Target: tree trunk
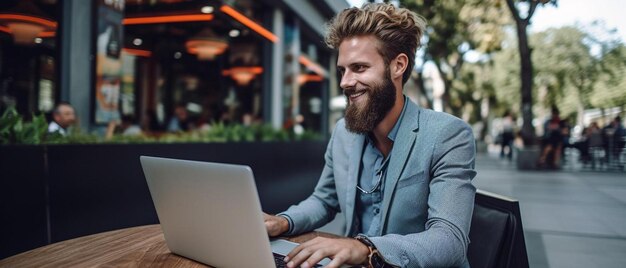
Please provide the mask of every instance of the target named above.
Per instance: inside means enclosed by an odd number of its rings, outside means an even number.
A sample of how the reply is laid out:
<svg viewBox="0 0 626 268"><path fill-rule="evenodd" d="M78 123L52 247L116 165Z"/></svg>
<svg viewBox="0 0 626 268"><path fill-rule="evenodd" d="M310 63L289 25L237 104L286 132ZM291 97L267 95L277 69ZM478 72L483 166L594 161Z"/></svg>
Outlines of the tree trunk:
<svg viewBox="0 0 626 268"><path fill-rule="evenodd" d="M521 77L521 110L523 121L523 125L521 131L521 135L525 146L535 144L535 135L534 128L532 124L533 118L532 106L533 106L532 92L533 74L533 70L531 56L531 50L528 44L527 26L528 26L539 1L535 0L529 2L528 12L526 18L521 18L514 0L506 0L507 5L516 23L516 26L518 38L518 46L520 55L521 71L520 73ZM539 2L547 2L543 0Z"/></svg>
<svg viewBox="0 0 626 268"><path fill-rule="evenodd" d="M423 68L421 73L420 71L417 76L414 80L417 86L419 93L421 96L425 101L425 107L423 108L432 109L433 105L433 100L429 98L426 90L424 81L423 76Z"/></svg>
<svg viewBox="0 0 626 268"><path fill-rule="evenodd" d="M522 138L525 145L532 145L535 141L535 134L534 127L532 124L533 118L532 103L532 94L533 68L531 58L531 50L528 44L527 27L527 22L523 20L516 20L521 67L521 110L523 121L521 132Z"/></svg>
<svg viewBox="0 0 626 268"><path fill-rule="evenodd" d="M580 96L577 102L577 111L578 115L577 116L577 120L576 124L584 128L585 126L584 117L585 107L582 100L581 101ZM579 93L580 95L580 92Z"/></svg>

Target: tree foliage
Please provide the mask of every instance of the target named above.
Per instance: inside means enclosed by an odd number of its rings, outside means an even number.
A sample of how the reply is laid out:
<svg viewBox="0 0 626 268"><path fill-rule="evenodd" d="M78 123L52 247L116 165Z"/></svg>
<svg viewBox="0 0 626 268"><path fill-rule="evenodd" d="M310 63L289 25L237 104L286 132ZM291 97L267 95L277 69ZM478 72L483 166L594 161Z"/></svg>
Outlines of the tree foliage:
<svg viewBox="0 0 626 268"><path fill-rule="evenodd" d="M582 26L564 26L566 27L548 29L530 36L530 44L533 49L533 62L535 70L534 80L535 88L533 92L535 106L534 113L538 115L546 115L551 106L558 106L565 117L576 115L580 116L583 109L598 108L607 108L626 105L626 46L615 39L602 40L593 34L584 30ZM520 96L518 89L521 83L519 79L519 66L513 63L519 60L516 47L505 45L513 42L506 41L503 50L493 55L493 81L496 88L496 97L501 106L511 107L516 111L521 110L518 103Z"/></svg>
<svg viewBox="0 0 626 268"><path fill-rule="evenodd" d="M465 104L472 101L471 95L454 86L455 80L460 79L465 54L470 51L487 54L500 50L504 31L504 26L511 23L510 18L501 14L506 11L506 7L501 4L499 0L470 0L466 1L444 0L402 0L400 4L425 17L428 23L426 39L424 60L434 62L444 81L445 91L443 98L445 110L454 114L460 115Z"/></svg>
<svg viewBox="0 0 626 268"><path fill-rule="evenodd" d="M427 19L428 25L425 39L424 60L434 62L442 76L446 90L444 96L445 110L472 122L481 121L488 123L480 111L486 100L496 114L511 110L524 117L526 124L531 126L533 115L545 115L551 106L556 105L567 115L581 114L584 109L626 106L626 48L617 38L605 38L612 32L597 25L555 28L527 36L526 30L536 9L546 4L556 5L557 0L474 0L464 1L442 0L400 0L401 5L413 10ZM467 52L482 54L480 61L466 62Z"/></svg>

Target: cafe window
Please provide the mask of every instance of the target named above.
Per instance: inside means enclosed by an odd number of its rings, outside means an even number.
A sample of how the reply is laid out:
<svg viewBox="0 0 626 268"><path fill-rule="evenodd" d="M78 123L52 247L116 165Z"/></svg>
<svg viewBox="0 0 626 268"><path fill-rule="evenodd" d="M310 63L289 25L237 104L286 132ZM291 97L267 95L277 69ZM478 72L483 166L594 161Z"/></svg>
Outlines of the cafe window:
<svg viewBox="0 0 626 268"><path fill-rule="evenodd" d="M219 1L138 1L127 1L124 16L124 38L123 52L131 55L135 66L125 68L126 98L129 102L121 106L136 107L138 115L151 120L162 129L166 128L167 123L174 113L175 107L184 107L196 126L215 122L242 123L244 117L251 117L257 121L262 119L264 90L262 86L263 62L270 58L263 54L263 46L271 42L267 37L246 23L251 22L266 29L270 28L262 24L263 12L270 10L258 1L235 1L232 6Z"/></svg>
<svg viewBox="0 0 626 268"><path fill-rule="evenodd" d="M21 114L28 115L34 112L50 112L59 97L57 68L58 64L57 58L59 53L57 41L57 34L59 26L60 10L59 1L51 0L2 0L0 4L0 112L9 107L15 107Z"/></svg>

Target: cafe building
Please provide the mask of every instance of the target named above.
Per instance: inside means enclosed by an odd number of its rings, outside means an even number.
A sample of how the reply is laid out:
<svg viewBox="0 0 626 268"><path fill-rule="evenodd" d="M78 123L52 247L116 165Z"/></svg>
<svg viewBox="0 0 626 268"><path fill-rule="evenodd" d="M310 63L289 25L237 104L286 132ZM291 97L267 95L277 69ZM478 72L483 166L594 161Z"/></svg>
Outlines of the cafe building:
<svg viewBox="0 0 626 268"><path fill-rule="evenodd" d="M50 113L56 102L67 101L74 105L81 130L92 132L105 127L110 122L130 117L137 124L152 131L164 130L176 107L184 107L197 124L218 122L271 124L275 128L288 128L297 122L307 129L326 134L337 116L330 113L342 113L330 107L331 99L340 95L334 68L335 54L323 44L324 23L340 10L348 7L347 2L330 0L314 1L284 0L98 0L89 1L67 0L0 0L0 112L13 105L23 115L34 113Z"/></svg>

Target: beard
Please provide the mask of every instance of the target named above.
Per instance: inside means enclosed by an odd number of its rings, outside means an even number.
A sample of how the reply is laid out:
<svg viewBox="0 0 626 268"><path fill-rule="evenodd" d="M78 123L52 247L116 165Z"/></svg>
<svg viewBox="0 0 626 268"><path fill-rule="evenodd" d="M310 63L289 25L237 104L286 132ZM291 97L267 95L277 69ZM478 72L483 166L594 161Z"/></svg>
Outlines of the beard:
<svg viewBox="0 0 626 268"><path fill-rule="evenodd" d="M382 83L373 84L366 92L368 98L364 104L359 105L351 103L348 96L356 91L355 89L350 89L344 90L344 94L348 99L348 104L345 113L346 128L351 132L359 134L365 134L374 130L374 129L383 119L395 104L396 92L395 88L391 80L389 71L386 71L386 74L383 79Z"/></svg>

